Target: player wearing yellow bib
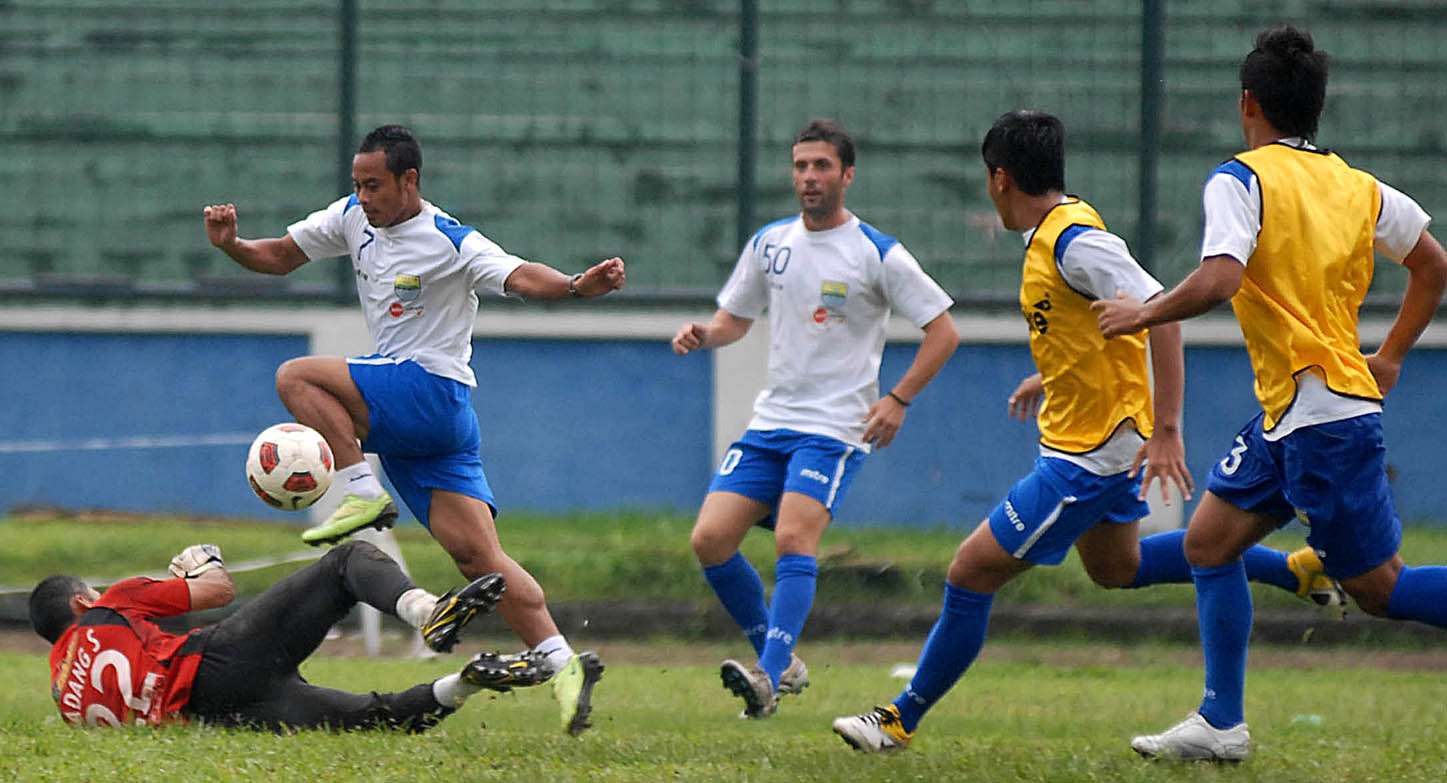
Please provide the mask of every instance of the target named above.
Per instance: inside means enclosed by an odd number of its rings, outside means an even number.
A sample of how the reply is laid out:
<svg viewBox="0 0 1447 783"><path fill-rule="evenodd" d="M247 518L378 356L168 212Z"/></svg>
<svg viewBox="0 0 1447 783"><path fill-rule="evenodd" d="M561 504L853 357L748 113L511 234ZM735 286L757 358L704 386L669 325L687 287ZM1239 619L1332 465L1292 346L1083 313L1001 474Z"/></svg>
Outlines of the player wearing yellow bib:
<svg viewBox="0 0 1447 783"><path fill-rule="evenodd" d="M1431 318L1447 285L1447 255L1426 229L1430 219L1413 200L1311 143L1325 98L1327 58L1305 33L1284 25L1262 32L1241 66L1240 116L1248 150L1222 165L1209 178L1203 194L1205 221L1201 266L1172 291L1143 304L1132 299L1096 303L1103 334L1126 335L1203 313L1230 299L1242 330L1255 376L1255 391L1262 410L1240 430L1230 451L1213 467L1205 495L1190 520L1184 546L1195 584L1206 671L1205 695L1197 712L1161 734L1136 737L1131 746L1143 756L1240 761L1250 750L1243 708L1246 651L1252 623L1252 609L1241 552L1303 512L1309 521L1308 541L1326 569L1367 613L1447 627L1447 567L1406 568L1398 554L1401 532L1385 470L1380 400L1395 384L1403 359ZM1375 251L1400 262L1408 269L1408 284L1396 320L1377 352L1363 356L1357 338L1357 313L1371 281Z"/></svg>
<svg viewBox="0 0 1447 783"><path fill-rule="evenodd" d="M1179 428L1183 381L1180 328L1172 324L1107 340L1101 333L1090 303L1123 291L1144 300L1159 294L1163 287L1137 264L1123 240L1108 231L1094 208L1064 191L1064 131L1060 120L1044 113L1015 111L998 118L981 146L988 176L988 190L1006 229L1023 232L1026 248L1019 302L1030 331L1030 348L1038 373L1024 380L1010 398L1009 413L1025 420L1038 410L1040 455L1031 471L959 547L948 569L943 611L924 646L914 678L894 702L864 714L837 718L833 728L850 745L869 752L905 748L926 711L960 679L983 645L995 591L1036 564L1059 565L1073 544L1091 578L1103 587L1135 587L1191 580L1179 529L1139 540L1139 520L1149 513L1143 491L1154 479L1173 483L1186 499L1192 490ZM1313 590L1332 592L1331 582L1298 561L1303 558L1257 546L1247 553L1250 577L1306 596ZM1148 372L1148 349L1157 395L1153 401Z"/></svg>

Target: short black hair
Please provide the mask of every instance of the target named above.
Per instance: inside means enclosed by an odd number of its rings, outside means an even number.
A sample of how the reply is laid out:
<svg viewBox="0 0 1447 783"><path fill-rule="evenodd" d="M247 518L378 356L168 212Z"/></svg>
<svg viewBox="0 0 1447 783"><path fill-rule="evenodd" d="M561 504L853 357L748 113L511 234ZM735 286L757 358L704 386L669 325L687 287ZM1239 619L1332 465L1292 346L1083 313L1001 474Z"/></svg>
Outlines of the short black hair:
<svg viewBox="0 0 1447 783"><path fill-rule="evenodd" d="M76 618L70 606L70 599L75 595L84 593L88 588L87 584L77 577L66 575L53 575L39 582L29 595L29 615L32 626L37 634L53 644Z"/></svg>
<svg viewBox="0 0 1447 783"><path fill-rule="evenodd" d="M1324 106L1328 69L1328 54L1315 49L1312 36L1289 25L1278 25L1262 31L1255 40L1255 47L1242 62L1239 75L1242 89L1249 90L1259 103L1267 121L1277 130L1287 135L1313 139L1317 131L1319 118Z"/></svg>
<svg viewBox="0 0 1447 783"><path fill-rule="evenodd" d="M1022 192L1033 196L1043 195L1052 190L1064 191L1064 128L1061 119L1046 113L1027 110L1013 110L1000 116L985 135L981 150L986 167L991 171L1002 169L1009 173Z"/></svg>
<svg viewBox="0 0 1447 783"><path fill-rule="evenodd" d="M408 169L417 169L420 178L422 163L422 154L419 142L410 129L400 125L392 124L378 127L367 135L358 149L359 154L369 153L382 149L385 153L387 169L396 177L401 177Z"/></svg>
<svg viewBox="0 0 1447 783"><path fill-rule="evenodd" d="M855 166L855 143L850 133L834 120L825 118L814 118L795 135L794 144L810 141L823 141L829 143L835 148L843 168Z"/></svg>

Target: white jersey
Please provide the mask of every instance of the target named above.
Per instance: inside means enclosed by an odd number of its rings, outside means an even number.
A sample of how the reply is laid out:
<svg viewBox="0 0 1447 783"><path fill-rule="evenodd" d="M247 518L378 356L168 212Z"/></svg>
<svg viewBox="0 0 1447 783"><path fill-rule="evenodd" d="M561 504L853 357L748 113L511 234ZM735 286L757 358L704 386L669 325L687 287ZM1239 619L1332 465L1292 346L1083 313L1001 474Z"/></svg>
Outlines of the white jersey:
<svg viewBox="0 0 1447 783"><path fill-rule="evenodd" d="M1125 241L1109 231L1090 228L1058 238L1055 250L1058 258L1057 267L1063 279L1074 290L1092 300L1114 300L1120 291L1140 301L1144 301L1163 291L1163 286L1134 259ZM1129 470L1144 439L1130 424L1118 428L1108 441L1092 451L1081 454L1063 452L1040 445L1040 455L1066 460L1097 475L1107 476ZM1036 229L1032 228L1022 234L1027 247Z"/></svg>
<svg viewBox="0 0 1447 783"><path fill-rule="evenodd" d="M920 328L948 310L953 301L896 239L881 233L852 215L843 225L823 231L808 231L798 215L766 225L746 245L730 278L718 296L719 307L738 317L755 319L768 310L771 335L767 386L757 397L749 429L766 430L787 429L835 438L865 451L863 419L878 396L878 377L888 318L892 309Z"/></svg>
<svg viewBox="0 0 1447 783"><path fill-rule="evenodd" d="M1208 179L1203 192L1204 224L1201 258L1227 255L1245 265L1255 249L1262 218L1260 182L1250 168L1233 159L1219 166ZM1300 428L1382 411L1381 402L1338 395L1312 373L1300 375L1296 399L1270 432L1264 433L1265 440L1278 440ZM1374 247L1377 252L1395 261L1401 262L1415 246L1432 219L1414 200L1388 185L1378 181L1381 205L1375 229ZM1288 138L1280 141L1301 148L1314 149L1313 145L1301 138Z"/></svg>
<svg viewBox="0 0 1447 783"><path fill-rule="evenodd" d="M354 194L287 227L288 233L309 260L346 255L351 258L364 317L378 353L395 361L412 359L429 372L476 387L476 379L470 367L472 333L478 305L478 290L503 294L505 280L525 260L509 254L478 232L424 200L419 214L395 226L380 228L370 225Z"/></svg>

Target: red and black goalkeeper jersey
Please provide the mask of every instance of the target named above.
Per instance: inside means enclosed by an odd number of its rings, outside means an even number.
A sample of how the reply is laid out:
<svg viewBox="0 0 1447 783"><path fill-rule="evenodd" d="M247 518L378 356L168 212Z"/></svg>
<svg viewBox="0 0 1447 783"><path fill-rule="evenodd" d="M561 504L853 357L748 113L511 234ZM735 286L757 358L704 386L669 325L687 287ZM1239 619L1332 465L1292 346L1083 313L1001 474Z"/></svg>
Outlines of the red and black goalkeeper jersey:
<svg viewBox="0 0 1447 783"><path fill-rule="evenodd" d="M165 632L148 620L190 612L190 592L184 579L157 580L136 576L113 585L58 639L50 654L52 694L66 722L88 725L157 724L176 719L182 706L188 702L201 651L181 649L192 634L178 635Z"/></svg>

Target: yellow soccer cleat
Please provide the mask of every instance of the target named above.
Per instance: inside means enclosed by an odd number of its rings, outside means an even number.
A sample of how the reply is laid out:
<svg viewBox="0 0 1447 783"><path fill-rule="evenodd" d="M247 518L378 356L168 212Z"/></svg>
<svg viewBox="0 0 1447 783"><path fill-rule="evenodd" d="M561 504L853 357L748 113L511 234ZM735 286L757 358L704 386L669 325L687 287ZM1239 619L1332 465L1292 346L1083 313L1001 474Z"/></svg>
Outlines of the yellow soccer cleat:
<svg viewBox="0 0 1447 783"><path fill-rule="evenodd" d="M341 503L323 523L305 530L301 535L302 541L313 546L336 543L368 526L383 530L393 527L399 515L398 509L389 494L384 491L379 498L368 500L354 494L348 494Z"/></svg>
<svg viewBox="0 0 1447 783"><path fill-rule="evenodd" d="M1347 607L1347 596L1338 583L1324 572L1324 567L1319 557L1311 546L1295 550L1287 556L1287 565L1299 580L1296 596L1316 603L1328 615L1339 620L1344 619Z"/></svg>

